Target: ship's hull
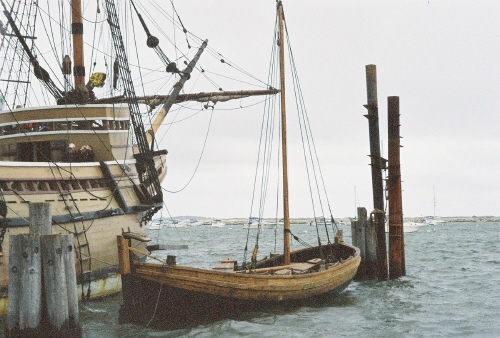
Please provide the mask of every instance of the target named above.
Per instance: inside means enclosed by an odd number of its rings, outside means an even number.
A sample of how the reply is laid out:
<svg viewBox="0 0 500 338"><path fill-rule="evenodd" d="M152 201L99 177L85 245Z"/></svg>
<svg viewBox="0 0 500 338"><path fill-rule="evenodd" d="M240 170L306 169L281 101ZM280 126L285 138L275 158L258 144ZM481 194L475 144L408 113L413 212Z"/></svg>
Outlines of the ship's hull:
<svg viewBox="0 0 500 338"><path fill-rule="evenodd" d="M0 314L6 314L9 278L9 240L11 236L29 232L29 203L50 203L52 219L52 234L75 234L75 244L77 280L81 287L80 297L93 298L106 296L121 291L121 281L118 275L118 262L116 250L116 236L126 232L131 232L146 236L147 232L143 218L149 208L141 202L137 188L139 180L135 160L122 160L120 164L111 161L104 163L97 162L68 164L17 162L0 162L0 183L8 210L7 231L2 245L4 254L0 268ZM165 154L155 155L155 164L162 180L166 174ZM145 246L137 241L137 247Z"/></svg>
<svg viewBox="0 0 500 338"><path fill-rule="evenodd" d="M121 317L124 321L147 322L153 317L162 318L174 325L183 321L211 320L221 316L247 311L255 311L264 307L284 305L299 305L305 302L337 294L347 287L355 275L360 262L359 249L342 244L335 243L321 248L315 247L293 252L291 266L285 269L272 265L280 262L280 256L273 258L274 262L261 262L255 272L243 271L219 271L171 265L166 266L148 263L134 263L131 268L132 274L122 274L124 303L121 312ZM317 257L321 249L326 253L333 251L339 254L337 261L326 265L324 263L312 264L307 262L322 261Z"/></svg>

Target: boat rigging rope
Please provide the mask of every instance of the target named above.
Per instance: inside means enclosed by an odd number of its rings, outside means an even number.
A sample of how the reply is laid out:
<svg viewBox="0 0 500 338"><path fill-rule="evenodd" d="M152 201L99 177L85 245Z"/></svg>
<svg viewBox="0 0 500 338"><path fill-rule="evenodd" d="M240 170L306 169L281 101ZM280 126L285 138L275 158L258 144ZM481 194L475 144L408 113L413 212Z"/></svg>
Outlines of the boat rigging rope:
<svg viewBox="0 0 500 338"><path fill-rule="evenodd" d="M150 327L149 326L153 320L156 315L157 310L158 308L160 297L162 291L163 283L161 283L160 286L158 293L158 295L155 306L152 317L150 319L146 325L146 327Z"/></svg>
<svg viewBox="0 0 500 338"><path fill-rule="evenodd" d="M28 46L24 37L17 26L13 18L4 3L2 2L4 9L4 13L7 18L11 28L19 41L23 47L25 53L29 58L32 68L34 74L51 94L53 95L56 100L63 97L63 93L55 84L50 77L49 73L43 68L41 66L38 60L33 53L33 49ZM38 54L44 59L43 54Z"/></svg>
<svg viewBox="0 0 500 338"><path fill-rule="evenodd" d="M2 246L7 228L7 218L6 220L7 212L7 206L3 193L3 189L0 188L0 215L2 218L0 221L2 226L0 230L0 253L3 253L3 250Z"/></svg>
<svg viewBox="0 0 500 338"><path fill-rule="evenodd" d="M214 110L212 107L212 111L210 115L210 118L207 130L202 149L200 156L197 163L194 171L192 175L186 184L181 189L175 190L174 191L163 188L162 189L170 193L177 193L183 191L190 183L196 174L202 159L206 145L210 129L213 116L213 112Z"/></svg>
<svg viewBox="0 0 500 338"><path fill-rule="evenodd" d="M323 186L323 190L332 222L336 227L332 213L330 204L318 157L310 124L300 84L289 37L285 20L285 29L289 54L290 65L292 70L292 76L296 101L296 106L300 124L300 130L302 139L303 151L306 164L306 169L308 173L308 178L310 189L311 199L313 206L313 211L315 215L314 208L314 202L310 180L309 166L309 162L311 166L315 184L315 188L319 198L320 210L324 210L322 198L320 196L320 189L318 183L319 177ZM331 243L329 233L324 215L323 216L326 236L327 236L328 243ZM321 246L319 235L318 232L318 244ZM308 148L308 154L306 151L306 143ZM304 134L306 140L307 142L304 141ZM307 159L309 156L309 161Z"/></svg>
<svg viewBox="0 0 500 338"><path fill-rule="evenodd" d="M22 51L21 43L18 38L12 35L2 35L0 50L5 51L4 59L0 71L2 74L2 78L7 83L1 92L7 106L9 106L9 101L11 101L13 106L22 105L26 105L27 102L30 79L32 73L26 63L29 63ZM21 14L17 13L16 16L26 17L26 8L27 4L24 4L24 10ZM2 30L7 31L8 24L6 25L2 25ZM31 31L26 33L26 35L34 35ZM7 97L9 93L12 93L12 98ZM11 85L15 88L10 89ZM29 11L31 13L31 6ZM11 64L17 64L14 66ZM6 70L3 68L9 68Z"/></svg>
<svg viewBox="0 0 500 338"><path fill-rule="evenodd" d="M297 236L292 233L291 230L288 229L287 232L289 232L292 238L302 245L307 248L309 248L314 247ZM321 249L320 254L322 251Z"/></svg>
<svg viewBox="0 0 500 338"><path fill-rule="evenodd" d="M257 188L258 178L260 174L260 192L258 226L255 243L255 247L258 248L258 244L261 228L261 223L264 213L265 202L269 180L272 155L272 147L274 132L275 121L277 116L276 100L266 100L262 117L261 127L254 179L249 218L249 224L246 239L243 262L246 262L248 249L248 245L250 234L250 227ZM277 55L277 30L275 29L268 75L268 82L272 83L276 82L278 78L276 65L278 60ZM278 146L277 168L279 178L279 168L281 147ZM275 242L275 253L276 251L277 231L274 232ZM277 186L277 200L279 196L279 183ZM276 214L278 209L278 202L276 208ZM275 230L278 226L277 222ZM276 25L279 23L276 20ZM281 134L281 127L279 131Z"/></svg>

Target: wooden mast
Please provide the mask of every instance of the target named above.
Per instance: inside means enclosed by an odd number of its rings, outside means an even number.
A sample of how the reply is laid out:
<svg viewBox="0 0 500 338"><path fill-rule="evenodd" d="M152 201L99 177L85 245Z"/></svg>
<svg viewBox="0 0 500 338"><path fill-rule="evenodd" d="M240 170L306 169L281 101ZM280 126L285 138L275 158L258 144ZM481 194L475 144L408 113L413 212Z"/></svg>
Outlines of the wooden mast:
<svg viewBox="0 0 500 338"><path fill-rule="evenodd" d="M72 0L71 4L72 10L72 24L73 46L74 68L74 73L75 89L78 93L78 91L85 86L85 71L84 62L83 39L83 30L82 13L82 9L81 0Z"/></svg>
<svg viewBox="0 0 500 338"><path fill-rule="evenodd" d="M287 148L286 117L285 94L285 77L284 70L285 66L284 61L284 43L285 45L283 25L284 15L281 1L277 1L277 4L279 16L279 37L278 44L280 52L279 54L280 70L281 103L282 150L283 180L283 190L284 212L284 265L290 265L290 226L289 211L288 188L287 163Z"/></svg>

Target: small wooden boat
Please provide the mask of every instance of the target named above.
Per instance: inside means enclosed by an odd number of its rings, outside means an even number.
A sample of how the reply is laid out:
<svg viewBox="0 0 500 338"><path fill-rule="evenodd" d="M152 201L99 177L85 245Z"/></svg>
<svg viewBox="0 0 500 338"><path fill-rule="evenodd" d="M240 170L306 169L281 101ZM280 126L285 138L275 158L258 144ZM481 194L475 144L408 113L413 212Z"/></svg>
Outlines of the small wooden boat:
<svg viewBox="0 0 500 338"><path fill-rule="evenodd" d="M360 261L359 249L345 244L340 236L336 237L335 243L290 252L290 264L285 264L284 254L261 260L250 269L239 265L232 259L225 260L211 270L176 265L175 256L168 256L167 261L162 261L158 264L141 262L133 259L129 252L139 253L136 249L130 247L127 239L118 236L119 247L120 267L122 277L123 303L120 313L120 320L128 322L146 323L154 317L165 319L169 317L184 320L208 320L231 314L247 311L253 311L277 304L298 305L310 300L315 300L325 296L334 296L344 290L350 283L357 271Z"/></svg>
<svg viewBox="0 0 500 338"><path fill-rule="evenodd" d="M168 256L166 261L155 258L160 263L143 263L134 258L137 254L152 257L132 247L130 241L119 235L118 239L120 267L122 278L123 304L120 315L121 320L137 322L148 322L158 314L160 318L169 317L184 320L189 318L202 319L212 319L221 315L259 309L265 306L280 304L294 305L339 293L347 287L356 274L361 259L359 249L345 244L342 238L342 231L338 230L333 243L328 239L327 244L322 244L318 237L318 245L290 252L291 239L288 192L286 130L286 118L284 96L284 73L281 65L280 81L281 89L281 145L283 184L283 233L284 245L282 254L271 254L269 258L257 260L258 242L253 251L250 261L246 262L246 245L244 260L240 266L234 259L226 259L212 269L196 268L176 265L176 256ZM277 44L280 48L280 64L283 65L284 51L283 7L281 1L277 1L277 8L279 27L279 38ZM329 230L327 224L323 221L327 235ZM317 230L321 222L315 222Z"/></svg>

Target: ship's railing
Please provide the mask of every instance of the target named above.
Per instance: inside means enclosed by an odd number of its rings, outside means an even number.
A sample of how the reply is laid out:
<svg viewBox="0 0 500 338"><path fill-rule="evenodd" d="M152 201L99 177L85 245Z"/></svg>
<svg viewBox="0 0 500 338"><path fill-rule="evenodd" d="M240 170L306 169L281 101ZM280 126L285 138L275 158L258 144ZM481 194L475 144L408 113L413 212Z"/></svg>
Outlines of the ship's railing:
<svg viewBox="0 0 500 338"><path fill-rule="evenodd" d="M88 120L70 121L65 121L36 122L16 123L5 125L0 127L0 135L12 135L39 132L44 132L65 131L72 130L79 131L86 130L84 131L107 130L129 130L130 126L130 120L104 120L100 119L92 120L86 119Z"/></svg>

